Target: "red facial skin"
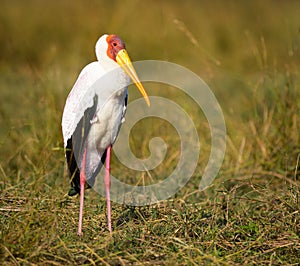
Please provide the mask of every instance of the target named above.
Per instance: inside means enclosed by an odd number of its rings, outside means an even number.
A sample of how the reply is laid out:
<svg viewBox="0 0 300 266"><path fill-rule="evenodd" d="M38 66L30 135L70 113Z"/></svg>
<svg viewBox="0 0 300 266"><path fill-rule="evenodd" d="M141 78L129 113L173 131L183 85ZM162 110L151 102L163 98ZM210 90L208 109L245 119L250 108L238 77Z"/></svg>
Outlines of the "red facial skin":
<svg viewBox="0 0 300 266"><path fill-rule="evenodd" d="M109 58L114 59L112 60L116 61L116 57L119 51L123 49L125 49L125 44L121 39L119 36L115 35L110 35L108 36L107 36L106 40L108 44L107 54Z"/></svg>

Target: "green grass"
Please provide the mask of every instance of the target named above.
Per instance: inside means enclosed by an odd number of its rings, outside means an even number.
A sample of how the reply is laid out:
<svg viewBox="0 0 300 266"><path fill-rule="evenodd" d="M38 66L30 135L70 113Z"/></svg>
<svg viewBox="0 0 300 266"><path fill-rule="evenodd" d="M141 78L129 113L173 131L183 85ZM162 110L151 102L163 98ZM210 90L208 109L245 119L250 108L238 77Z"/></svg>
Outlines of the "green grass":
<svg viewBox="0 0 300 266"><path fill-rule="evenodd" d="M175 265L299 265L300 251L300 183L299 179L300 167L300 50L299 15L300 3L296 1L230 1L225 3L220 1L82 1L8 1L1 1L0 18L0 74L0 193L0 264L7 265ZM78 198L68 198L69 181L64 168L63 144L60 125L64 102L82 67L95 58L94 45L98 37L105 32L116 33L122 37L133 60L153 59L166 60L183 65L203 78L215 94L223 110L227 126L227 148L224 163L212 186L203 192L197 190L210 150L210 137L207 123L203 117L198 121L193 102L176 89L145 84L150 95L166 96L182 105L195 122L201 139L201 154L196 171L186 186L170 199L155 205L133 208L113 203L113 235L109 235L106 224L106 208L104 199L91 190L86 193L83 234L81 238L76 235L79 207ZM153 181L146 175L125 168L114 158L111 171L130 183L136 184L144 175L147 183L156 182L168 174L177 162L178 144L179 139L172 127L163 121L147 119L134 127L131 139L132 147L137 156L148 156L148 140L155 136L162 136L170 147L167 158L152 174ZM132 88L130 101L140 95Z"/></svg>

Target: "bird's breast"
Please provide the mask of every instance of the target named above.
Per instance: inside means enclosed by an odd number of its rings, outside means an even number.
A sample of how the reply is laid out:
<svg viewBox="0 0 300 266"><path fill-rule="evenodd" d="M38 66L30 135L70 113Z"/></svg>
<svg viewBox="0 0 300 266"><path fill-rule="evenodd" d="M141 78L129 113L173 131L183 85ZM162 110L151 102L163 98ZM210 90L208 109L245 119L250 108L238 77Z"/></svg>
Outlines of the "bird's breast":
<svg viewBox="0 0 300 266"><path fill-rule="evenodd" d="M124 113L124 105L127 88L123 90L120 90L113 95L101 108L97 110L94 118L90 122L92 123L88 139L88 145L91 149L96 148L98 151L98 155L101 156L105 149L110 145L114 143L118 134L120 129L121 123ZM100 95L97 97L101 97Z"/></svg>

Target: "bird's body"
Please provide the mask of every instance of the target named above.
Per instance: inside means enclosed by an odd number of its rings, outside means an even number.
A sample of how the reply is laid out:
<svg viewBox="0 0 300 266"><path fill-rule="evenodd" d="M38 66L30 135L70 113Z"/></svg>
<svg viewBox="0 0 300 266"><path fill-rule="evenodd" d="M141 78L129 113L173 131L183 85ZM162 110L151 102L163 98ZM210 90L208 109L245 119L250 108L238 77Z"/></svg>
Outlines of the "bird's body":
<svg viewBox="0 0 300 266"><path fill-rule="evenodd" d="M98 41L96 45L96 53L98 61L88 64L81 72L67 99L64 109L62 120L62 128L64 140L64 146L66 150L66 157L72 181L72 187L68 195L73 195L80 194L80 209L78 235L82 235L82 227L83 198L85 183L87 180L90 186L95 179L106 159L106 171L105 180L108 215L108 224L110 232L111 230L109 184L110 154L111 148L116 139L125 115L128 95L127 87L131 78L135 82L149 105L149 101L143 87L139 81L125 49L125 45L119 37L115 35L103 35Z"/></svg>
<svg viewBox="0 0 300 266"><path fill-rule="evenodd" d="M84 118L86 124L84 133L87 140L86 144L87 148L86 163L86 172L87 180L100 170L96 171L99 165L101 158L108 146L114 143L118 134L122 121L125 117L127 90L126 83L130 82L124 72L119 74L124 80L123 89L118 90L119 87L114 84L108 88L101 85L101 77L108 73L101 65L101 62L92 62L83 69L78 78L67 99L64 110L62 121L63 134L65 137L65 147L70 149L70 144L68 147L68 140L72 140L73 144L80 141L85 136L82 136L82 123L79 122ZM83 147L76 147L77 151L82 150L76 155L71 158L77 160L78 165L81 165L83 152ZM79 193L80 186L74 187ZM93 98L96 97L96 102ZM88 112L85 111L90 108ZM78 185L80 183L75 181ZM114 78L112 82L116 80ZM75 178L79 179L79 176Z"/></svg>

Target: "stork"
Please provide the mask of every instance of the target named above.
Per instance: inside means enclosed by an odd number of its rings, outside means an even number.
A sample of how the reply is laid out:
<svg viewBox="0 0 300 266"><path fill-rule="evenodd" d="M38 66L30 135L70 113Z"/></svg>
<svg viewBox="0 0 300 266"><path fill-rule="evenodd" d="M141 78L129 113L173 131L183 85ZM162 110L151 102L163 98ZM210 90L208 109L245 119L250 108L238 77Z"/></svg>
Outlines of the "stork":
<svg viewBox="0 0 300 266"><path fill-rule="evenodd" d="M128 85L131 79L136 85L145 99L148 106L150 106L150 102L147 94L137 75L126 50L124 42L116 35L109 35L105 34L99 38L96 44L95 49L97 61L91 63L84 67L67 98L64 109L62 119L62 130L63 134L66 159L71 179L71 188L68 194L70 197L80 193L80 204L78 228L78 235L82 235L82 221L83 215L84 193L85 187L91 187L101 168L105 164L105 173L104 180L106 196L108 227L110 233L112 232L111 219L110 190L110 164L111 150L118 134L125 115L128 95ZM85 183L89 180L89 184Z"/></svg>

